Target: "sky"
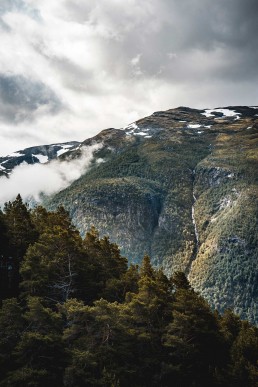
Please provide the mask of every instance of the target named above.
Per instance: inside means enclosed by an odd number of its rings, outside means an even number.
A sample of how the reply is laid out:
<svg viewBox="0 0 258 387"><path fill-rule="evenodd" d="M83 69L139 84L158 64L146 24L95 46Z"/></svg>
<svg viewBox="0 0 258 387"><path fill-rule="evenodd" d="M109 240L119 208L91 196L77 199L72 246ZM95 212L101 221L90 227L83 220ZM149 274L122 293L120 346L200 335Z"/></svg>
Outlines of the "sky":
<svg viewBox="0 0 258 387"><path fill-rule="evenodd" d="M0 156L31 146L75 140L82 141L109 127L120 128L155 111L184 106L200 108L209 108L233 105L258 105L258 0L252 0L41 0L0 0Z"/></svg>

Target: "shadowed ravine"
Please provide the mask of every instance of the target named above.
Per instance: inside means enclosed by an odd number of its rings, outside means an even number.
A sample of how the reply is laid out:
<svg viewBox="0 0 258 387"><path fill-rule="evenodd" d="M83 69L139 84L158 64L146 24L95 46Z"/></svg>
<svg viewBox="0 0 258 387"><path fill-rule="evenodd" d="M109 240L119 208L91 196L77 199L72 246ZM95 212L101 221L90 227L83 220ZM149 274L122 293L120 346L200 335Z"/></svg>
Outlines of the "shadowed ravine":
<svg viewBox="0 0 258 387"><path fill-rule="evenodd" d="M195 174L195 170L194 169L192 173L193 177L193 182L192 187L193 195L192 214L192 221L194 229L194 245L191 257L190 258L189 263L185 271L186 275L189 276L189 274L190 274L193 262L196 258L198 253L199 243L199 237L196 223L195 216L195 208L194 208L196 201L196 197L194 193Z"/></svg>

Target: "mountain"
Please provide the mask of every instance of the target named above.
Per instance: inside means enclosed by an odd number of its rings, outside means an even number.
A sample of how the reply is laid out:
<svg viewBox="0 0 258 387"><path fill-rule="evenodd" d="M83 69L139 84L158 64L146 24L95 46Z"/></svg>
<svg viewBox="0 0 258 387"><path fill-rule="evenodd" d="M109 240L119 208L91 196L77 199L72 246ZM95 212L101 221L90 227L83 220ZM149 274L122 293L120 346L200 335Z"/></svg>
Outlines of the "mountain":
<svg viewBox="0 0 258 387"><path fill-rule="evenodd" d="M58 144L45 145L32 147L21 150L13 153L4 157L0 157L0 176L6 176L10 175L14 168L23 163L31 164L35 164L39 163L44 164L52 160L58 158L62 154L69 150L71 151L75 149L80 146L80 143L76 141L67 142Z"/></svg>
<svg viewBox="0 0 258 387"><path fill-rule="evenodd" d="M53 209L62 204L69 211L74 223L83 235L93 224L100 232L101 236L108 234L111 240L119 244L122 252L131 262L140 263L145 252L150 255L153 263L163 267L167 275L179 269L185 272L194 288L202 294L212 306L220 311L230 307L243 318L258 323L257 299L258 295L258 121L258 107L237 106L202 110L183 107L157 112L122 129L108 129L85 141L76 149L69 150L58 158L62 160L73 160L82 156L83 148L99 144L89 169L66 189L44 201L48 209Z"/></svg>

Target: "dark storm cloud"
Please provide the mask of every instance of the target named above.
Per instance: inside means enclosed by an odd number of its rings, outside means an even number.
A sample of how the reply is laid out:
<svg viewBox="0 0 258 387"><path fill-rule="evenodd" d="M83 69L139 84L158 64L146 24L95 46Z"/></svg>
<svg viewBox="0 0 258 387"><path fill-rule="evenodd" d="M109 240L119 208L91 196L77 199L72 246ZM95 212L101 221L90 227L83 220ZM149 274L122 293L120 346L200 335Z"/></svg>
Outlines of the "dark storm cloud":
<svg viewBox="0 0 258 387"><path fill-rule="evenodd" d="M42 83L40 82L34 82L29 80L22 76L10 76L0 75L0 112L3 119L12 122L18 122L29 118L31 120L32 116L31 114L41 107L43 106L47 108L48 112L54 114L61 108L61 104L53 92Z"/></svg>
<svg viewBox="0 0 258 387"><path fill-rule="evenodd" d="M222 41L234 47L239 48L243 48L247 46L252 46L253 44L257 47L258 17L258 2L255 0L231 0L223 4L223 1L219 1L218 18L220 21L217 31L218 35Z"/></svg>
<svg viewBox="0 0 258 387"><path fill-rule="evenodd" d="M191 69L190 74L201 71L204 77L208 76L239 81L249 79L257 74L256 70L258 55L257 43L258 29L258 2L254 0L218 0L214 1L204 0L145 1L137 4L132 1L126 1L123 5L118 2L94 1L82 3L75 1L66 1L67 15L81 23L90 23L93 27L102 29L107 36L114 38L112 44L107 44L102 50L109 49L109 54L106 59L107 68L125 76L131 70L128 63L137 53L141 53L140 64L142 75L149 76L171 77L177 81L187 77L187 70L191 65L189 56L198 50L203 54L201 66L193 60L192 65L196 70ZM213 65L209 63L209 57L217 50L218 52ZM129 11L129 6L136 9L133 13ZM203 67L206 63L205 70L204 74Z"/></svg>
<svg viewBox="0 0 258 387"><path fill-rule="evenodd" d="M161 14L163 21L156 32L149 33L147 25L142 35L141 32L142 25L127 36L128 52L132 53L136 46L141 55L141 68L144 73L155 75L161 67L160 77L171 78L175 80L188 80L188 74L199 73L200 76L240 82L257 76L258 44L257 38L258 34L258 2L254 0L222 0L213 1L201 0L197 1L187 0L169 1L163 2L163 6L157 14L158 19ZM199 61L190 60L195 53L202 54ZM155 14L149 22L155 24Z"/></svg>
<svg viewBox="0 0 258 387"><path fill-rule="evenodd" d="M176 37L178 48L201 48L209 51L219 44L225 44L239 48L257 41L256 37L258 30L258 4L256 0L218 0L214 1L204 0L193 1L189 0L181 0L180 2L174 1L166 1L167 15L174 15L172 22L176 27Z"/></svg>

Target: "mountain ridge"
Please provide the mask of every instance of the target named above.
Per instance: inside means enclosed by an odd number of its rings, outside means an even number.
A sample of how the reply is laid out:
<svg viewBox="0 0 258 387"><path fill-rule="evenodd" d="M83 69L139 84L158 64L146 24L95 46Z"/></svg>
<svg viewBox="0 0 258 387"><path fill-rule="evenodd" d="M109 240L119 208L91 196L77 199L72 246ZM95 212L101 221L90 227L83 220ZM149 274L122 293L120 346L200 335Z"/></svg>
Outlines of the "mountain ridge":
<svg viewBox="0 0 258 387"><path fill-rule="evenodd" d="M44 164L50 161L55 159L70 149L70 150L74 150L80 146L80 142L74 141L59 143L47 145L42 145L30 147L25 149L14 152L9 155L0 157L0 176L6 176L10 175L14 168L22 164L22 163L31 164L29 165L40 163Z"/></svg>

